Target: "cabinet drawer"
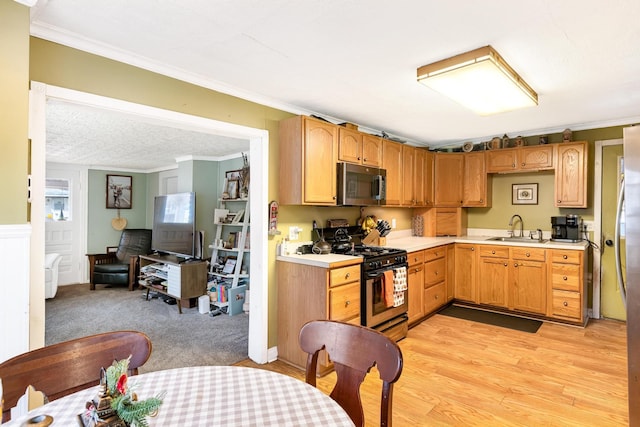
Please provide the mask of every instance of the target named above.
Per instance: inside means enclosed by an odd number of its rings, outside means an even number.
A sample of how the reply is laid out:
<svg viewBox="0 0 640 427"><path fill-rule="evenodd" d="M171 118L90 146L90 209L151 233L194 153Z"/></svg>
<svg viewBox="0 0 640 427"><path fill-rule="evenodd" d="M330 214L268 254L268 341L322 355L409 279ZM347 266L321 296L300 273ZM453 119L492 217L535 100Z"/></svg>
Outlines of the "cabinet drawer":
<svg viewBox="0 0 640 427"><path fill-rule="evenodd" d="M545 262L545 249L522 247L511 247L512 255L512 259L540 261Z"/></svg>
<svg viewBox="0 0 640 427"><path fill-rule="evenodd" d="M488 257L505 258L509 258L509 248L505 246L501 246L479 245L479 253L481 257Z"/></svg>
<svg viewBox="0 0 640 427"><path fill-rule="evenodd" d="M443 281L446 279L446 262L444 258L441 258L425 263L425 284L431 284Z"/></svg>
<svg viewBox="0 0 640 427"><path fill-rule="evenodd" d="M332 287L355 281L360 282L360 265L354 265L345 267L333 269L330 272L330 286Z"/></svg>
<svg viewBox="0 0 640 427"><path fill-rule="evenodd" d="M424 251L416 251L408 254L408 265L411 266L424 263Z"/></svg>
<svg viewBox="0 0 640 427"><path fill-rule="evenodd" d="M439 308L446 303L446 290L445 283L441 283L429 287L424 290L424 300L425 314L428 314Z"/></svg>
<svg viewBox="0 0 640 427"><path fill-rule="evenodd" d="M552 263L552 288L570 291L580 291L580 269L579 265L571 264L566 264Z"/></svg>
<svg viewBox="0 0 640 427"><path fill-rule="evenodd" d="M551 256L551 261L554 263L579 264L581 260L581 251L564 250L553 250Z"/></svg>
<svg viewBox="0 0 640 427"><path fill-rule="evenodd" d="M360 282L333 288L329 290L329 318L332 320L346 321L356 316L360 316Z"/></svg>
<svg viewBox="0 0 640 427"><path fill-rule="evenodd" d="M581 321L581 307L580 294L577 292L573 292L554 289L553 291L552 312L552 316L557 317L571 319Z"/></svg>
<svg viewBox="0 0 640 427"><path fill-rule="evenodd" d="M446 252L446 247L444 246L434 248L430 249L424 251L424 256L425 262L431 261L439 258L443 258L445 256Z"/></svg>

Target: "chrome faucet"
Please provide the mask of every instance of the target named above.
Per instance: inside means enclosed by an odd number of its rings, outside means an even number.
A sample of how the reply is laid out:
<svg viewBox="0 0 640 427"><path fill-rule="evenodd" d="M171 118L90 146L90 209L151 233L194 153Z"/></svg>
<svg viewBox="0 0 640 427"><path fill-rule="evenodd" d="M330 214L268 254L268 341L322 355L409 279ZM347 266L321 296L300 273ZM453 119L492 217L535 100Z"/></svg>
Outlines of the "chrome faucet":
<svg viewBox="0 0 640 427"><path fill-rule="evenodd" d="M517 214L514 214L511 218L508 225L511 227L510 234L513 237L517 237L514 235L513 228L513 222L515 218L518 218L520 222L520 232L518 237L523 237L523 221L521 216Z"/></svg>

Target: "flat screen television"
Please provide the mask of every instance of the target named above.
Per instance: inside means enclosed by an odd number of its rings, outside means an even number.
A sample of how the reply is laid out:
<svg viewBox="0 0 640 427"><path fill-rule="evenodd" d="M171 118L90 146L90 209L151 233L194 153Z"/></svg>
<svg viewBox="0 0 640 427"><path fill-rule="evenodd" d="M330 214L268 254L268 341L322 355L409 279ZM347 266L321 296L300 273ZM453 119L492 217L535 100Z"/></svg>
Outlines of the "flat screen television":
<svg viewBox="0 0 640 427"><path fill-rule="evenodd" d="M154 215L152 233L152 250L161 254L171 254L187 258L191 258L195 257L195 215L196 201L194 192L189 192L185 193L178 193L160 196L156 196L154 200Z"/></svg>

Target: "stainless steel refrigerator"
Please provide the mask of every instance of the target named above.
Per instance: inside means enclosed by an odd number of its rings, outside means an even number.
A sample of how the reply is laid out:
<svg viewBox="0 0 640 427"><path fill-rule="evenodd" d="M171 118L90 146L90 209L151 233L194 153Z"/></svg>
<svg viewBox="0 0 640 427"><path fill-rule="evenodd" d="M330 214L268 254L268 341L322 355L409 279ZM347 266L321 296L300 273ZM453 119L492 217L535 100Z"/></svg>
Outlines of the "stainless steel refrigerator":
<svg viewBox="0 0 640 427"><path fill-rule="evenodd" d="M629 426L640 426L640 126L623 128L624 144L624 174L626 249L626 300L627 322L629 414Z"/></svg>

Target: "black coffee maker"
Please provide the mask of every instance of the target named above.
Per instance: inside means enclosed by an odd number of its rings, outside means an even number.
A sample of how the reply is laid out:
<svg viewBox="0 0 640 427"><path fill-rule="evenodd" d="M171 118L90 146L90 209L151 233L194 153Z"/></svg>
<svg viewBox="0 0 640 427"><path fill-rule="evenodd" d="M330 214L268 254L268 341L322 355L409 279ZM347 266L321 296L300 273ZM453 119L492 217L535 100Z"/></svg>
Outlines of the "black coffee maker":
<svg viewBox="0 0 640 427"><path fill-rule="evenodd" d="M581 236L582 220L579 215L568 215L564 216L555 216L551 217L552 230L551 241L572 242L579 242L583 240Z"/></svg>

